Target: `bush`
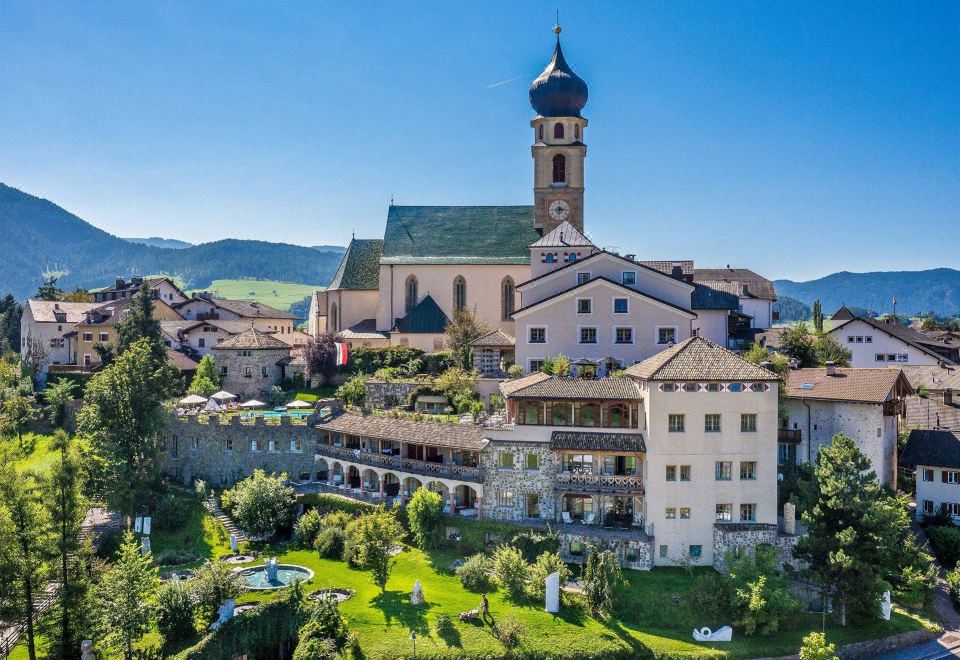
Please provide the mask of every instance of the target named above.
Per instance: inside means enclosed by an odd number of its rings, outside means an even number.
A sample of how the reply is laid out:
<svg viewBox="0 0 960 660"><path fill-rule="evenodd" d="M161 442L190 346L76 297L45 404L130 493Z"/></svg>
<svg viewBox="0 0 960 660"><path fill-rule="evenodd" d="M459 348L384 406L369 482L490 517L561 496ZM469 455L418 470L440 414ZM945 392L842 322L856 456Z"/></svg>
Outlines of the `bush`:
<svg viewBox="0 0 960 660"><path fill-rule="evenodd" d="M176 529L181 526L184 520L188 517L189 511L190 503L180 496L176 495L172 492L168 492L162 496L152 512L152 524L159 530L171 530Z"/></svg>
<svg viewBox="0 0 960 660"><path fill-rule="evenodd" d="M527 575L530 567L519 550L507 545L501 545L496 550L492 559L492 578L499 588L503 590L510 599L517 600L523 595L527 579Z"/></svg>
<svg viewBox="0 0 960 660"><path fill-rule="evenodd" d="M225 564L217 561L208 561L195 570L194 575L189 583L196 608L196 616L197 626L201 631L206 629L225 599L235 599L243 592L243 583L240 574L234 571Z"/></svg>
<svg viewBox="0 0 960 660"><path fill-rule="evenodd" d="M201 479L196 479L194 482L194 492L200 500L206 500L211 495L212 491L207 482Z"/></svg>
<svg viewBox="0 0 960 660"><path fill-rule="evenodd" d="M960 528L943 526L931 526L926 529L926 533L935 552L942 566L955 566L960 559Z"/></svg>
<svg viewBox="0 0 960 660"><path fill-rule="evenodd" d="M408 520L408 527L413 535L415 544L422 549L428 549L436 547L441 539L443 526L443 499L440 494L424 488L419 488L414 493L406 508Z"/></svg>
<svg viewBox="0 0 960 660"><path fill-rule="evenodd" d="M599 618L605 618L611 615L616 603L616 590L625 583L619 561L611 550L598 551L594 546L589 546L583 582L586 598L593 616Z"/></svg>
<svg viewBox="0 0 960 660"><path fill-rule="evenodd" d="M310 509L303 514L296 522L294 526L294 533L297 541L301 546L306 548L313 547L316 539L322 528L322 516L319 510L315 509Z"/></svg>
<svg viewBox="0 0 960 660"><path fill-rule="evenodd" d="M294 490L287 485L287 473L267 475L262 469L257 469L251 476L237 483L233 489L224 492L222 499L225 508L229 509L241 528L254 536L273 535L280 529L290 523L294 501Z"/></svg>
<svg viewBox="0 0 960 660"><path fill-rule="evenodd" d="M158 591L156 605L157 628L168 644L176 639L191 635L193 631L193 603L191 591L187 584L179 580L173 579L163 584Z"/></svg>
<svg viewBox="0 0 960 660"><path fill-rule="evenodd" d="M451 365L451 353L448 351L441 351L433 353L427 354L421 357L423 371L429 374L438 374L448 369Z"/></svg>
<svg viewBox="0 0 960 660"><path fill-rule="evenodd" d="M200 559L200 555L194 547L187 547L185 548L171 548L163 551L157 555L154 555L154 561L159 566L176 566L184 564L191 563Z"/></svg>
<svg viewBox="0 0 960 660"><path fill-rule="evenodd" d="M522 366L518 364L514 364L509 367L507 371L508 374L511 379L515 379L519 378L523 375L524 371Z"/></svg>
<svg viewBox="0 0 960 660"><path fill-rule="evenodd" d="M837 660L835 653L835 644L828 644L823 633L812 632L803 638L803 645L799 652L799 660Z"/></svg>
<svg viewBox="0 0 960 660"><path fill-rule="evenodd" d="M495 626L495 634L497 638L504 647L511 650L520 645L527 632L525 627L513 614L503 617Z"/></svg>
<svg viewBox="0 0 960 660"><path fill-rule="evenodd" d="M956 567L946 573L945 579L948 593L955 604L960 605L960 567Z"/></svg>
<svg viewBox="0 0 960 660"><path fill-rule="evenodd" d="M545 582L548 576L555 572L559 573L560 586L570 579L570 570L557 553L553 552L543 552L536 560L530 569L527 590L531 599L545 599Z"/></svg>
<svg viewBox="0 0 960 660"><path fill-rule="evenodd" d="M727 577L714 572L710 572L698 576L693 580L690 591L690 601L693 609L704 621L719 622L729 615L732 609L734 596L732 584Z"/></svg>
<svg viewBox="0 0 960 660"><path fill-rule="evenodd" d="M349 630L346 623L340 614L336 602L330 598L321 598L317 602L306 625L302 628L299 634L300 642L294 655L294 660L320 658L336 657L336 653L344 649L349 639ZM322 650L325 642L333 652L325 655L314 655L318 650Z"/></svg>
<svg viewBox="0 0 960 660"><path fill-rule="evenodd" d="M358 375L353 376L337 389L335 393L336 397L342 400L348 405L361 405L365 398L365 385L369 377L365 375Z"/></svg>
<svg viewBox="0 0 960 660"><path fill-rule="evenodd" d="M743 627L746 635L751 635L758 632L764 636L777 631L781 620L801 609L801 605L792 591L788 579L776 573L776 553L771 547L757 547L754 554L735 559L728 554L726 564L730 567L729 576L734 592L733 600L736 624Z"/></svg>
<svg viewBox="0 0 960 660"><path fill-rule="evenodd" d="M343 528L332 527L328 527L321 530L317 536L314 543L314 547L321 556L327 558L342 558L349 562L351 558L345 557L344 548L345 534Z"/></svg>
<svg viewBox="0 0 960 660"><path fill-rule="evenodd" d="M513 535L509 544L518 549L528 562L533 562L544 553L557 552L560 547L559 536L557 532L552 530L548 523L546 530L542 532L534 529L527 530Z"/></svg>
<svg viewBox="0 0 960 660"><path fill-rule="evenodd" d="M463 587L469 591L480 593L490 591L491 581L492 562L486 555L479 553L468 558L465 563L460 566L456 569L456 573Z"/></svg>
<svg viewBox="0 0 960 660"><path fill-rule="evenodd" d="M443 614L438 616L434 624L434 629L438 637L442 639L450 637L455 634L455 627L452 618L448 615Z"/></svg>

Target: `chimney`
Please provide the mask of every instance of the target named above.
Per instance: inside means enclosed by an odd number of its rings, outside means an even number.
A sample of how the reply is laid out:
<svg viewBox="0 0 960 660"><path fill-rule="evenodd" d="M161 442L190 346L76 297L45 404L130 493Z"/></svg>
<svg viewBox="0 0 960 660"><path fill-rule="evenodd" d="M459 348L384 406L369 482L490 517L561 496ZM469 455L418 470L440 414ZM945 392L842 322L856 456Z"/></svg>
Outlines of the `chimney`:
<svg viewBox="0 0 960 660"><path fill-rule="evenodd" d="M59 303L55 301L54 310L59 310Z"/></svg>
<svg viewBox="0 0 960 660"><path fill-rule="evenodd" d="M120 277L116 277L115 280L115 287L119 289L123 287L125 283L125 282L124 278Z"/></svg>
<svg viewBox="0 0 960 660"><path fill-rule="evenodd" d="M673 264L671 271L671 276L677 279L683 279L683 270L681 265Z"/></svg>
<svg viewBox="0 0 960 660"><path fill-rule="evenodd" d="M741 295L745 296L749 294L748 284L742 284L741 287Z"/></svg>
<svg viewBox="0 0 960 660"><path fill-rule="evenodd" d="M636 257L636 255L634 254L626 254L624 255L625 259L626 259L630 261L634 261Z"/></svg>
<svg viewBox="0 0 960 660"><path fill-rule="evenodd" d="M762 361L759 366L762 368L772 371L774 366L774 364L770 361Z"/></svg>
<svg viewBox="0 0 960 660"><path fill-rule="evenodd" d="M836 366L834 361L828 361L825 363L826 373L829 376L836 376Z"/></svg>
<svg viewBox="0 0 960 660"><path fill-rule="evenodd" d="M952 392L952 388L946 388L943 392L943 405L948 406L953 406Z"/></svg>

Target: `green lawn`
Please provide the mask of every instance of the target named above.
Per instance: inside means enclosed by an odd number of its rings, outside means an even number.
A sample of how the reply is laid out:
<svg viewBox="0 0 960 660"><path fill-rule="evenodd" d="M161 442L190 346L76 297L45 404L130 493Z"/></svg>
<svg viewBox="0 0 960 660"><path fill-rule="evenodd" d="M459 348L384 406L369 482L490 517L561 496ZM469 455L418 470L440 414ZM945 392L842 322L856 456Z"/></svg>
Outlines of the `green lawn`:
<svg viewBox="0 0 960 660"><path fill-rule="evenodd" d="M22 448L16 436L0 437L0 448L3 452L10 451L14 461L19 469L42 473L47 472L55 457L55 453L48 447L53 436L49 435L29 432L23 434Z"/></svg>
<svg viewBox="0 0 960 660"><path fill-rule="evenodd" d="M232 279L215 280L208 286L197 291L211 291L218 297L229 299L257 301L278 309L286 310L293 304L312 294L316 290L325 288L318 285L301 284L264 280Z"/></svg>

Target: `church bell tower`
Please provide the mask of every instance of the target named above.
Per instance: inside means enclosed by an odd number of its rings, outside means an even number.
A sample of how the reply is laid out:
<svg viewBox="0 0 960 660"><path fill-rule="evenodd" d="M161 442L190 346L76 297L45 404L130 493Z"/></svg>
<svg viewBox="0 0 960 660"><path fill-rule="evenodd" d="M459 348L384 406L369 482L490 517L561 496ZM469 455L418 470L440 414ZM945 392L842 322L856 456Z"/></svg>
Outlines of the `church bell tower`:
<svg viewBox="0 0 960 660"><path fill-rule="evenodd" d="M579 114L587 102L588 92L586 83L574 73L565 60L560 44L561 27L556 26L557 40L554 54L548 66L532 83L529 92L529 100L537 115L531 122L534 132L532 155L534 162L534 196L535 204L534 227L544 235L563 222L568 220L578 231L583 232L584 161L586 153L584 134L588 121Z"/></svg>

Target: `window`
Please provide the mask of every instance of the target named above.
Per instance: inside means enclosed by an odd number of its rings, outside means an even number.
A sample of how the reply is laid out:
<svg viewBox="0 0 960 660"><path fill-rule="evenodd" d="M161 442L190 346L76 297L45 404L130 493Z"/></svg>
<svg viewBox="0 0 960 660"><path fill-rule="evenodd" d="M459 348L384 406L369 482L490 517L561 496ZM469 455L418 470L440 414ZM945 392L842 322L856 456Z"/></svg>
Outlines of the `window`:
<svg viewBox="0 0 960 660"><path fill-rule="evenodd" d="M580 328L579 333L579 344L597 344L597 327L586 327L584 328Z"/></svg>
<svg viewBox="0 0 960 660"><path fill-rule="evenodd" d="M856 343L863 343L863 337L861 336L857 336L856 339Z"/></svg>
<svg viewBox="0 0 960 660"><path fill-rule="evenodd" d="M266 366L262 366L261 369L261 375L264 379L268 377L268 370Z"/></svg>
<svg viewBox="0 0 960 660"><path fill-rule="evenodd" d="M928 482L934 481L934 470L929 468L924 468L922 471L922 480Z"/></svg>
<svg viewBox="0 0 960 660"><path fill-rule="evenodd" d="M721 414L705 414L705 421L704 428L705 432L721 432Z"/></svg>
<svg viewBox="0 0 960 660"><path fill-rule="evenodd" d="M881 353L877 353L876 355L875 353L875 359L877 362L881 362L885 360L885 354Z"/></svg>
<svg viewBox="0 0 960 660"><path fill-rule="evenodd" d="M525 514L527 518L540 518L539 499L539 494L535 492L525 493Z"/></svg>
<svg viewBox="0 0 960 660"><path fill-rule="evenodd" d="M706 383L706 391L711 392L720 392L722 388L721 383Z"/></svg>
<svg viewBox="0 0 960 660"><path fill-rule="evenodd" d="M302 452L302 440L291 440L289 447L290 451L295 452Z"/></svg>
<svg viewBox="0 0 960 660"><path fill-rule="evenodd" d="M572 556L582 556L584 552L584 546L583 542L577 541L571 541L569 545L569 554Z"/></svg>
<svg viewBox="0 0 960 660"><path fill-rule="evenodd" d="M672 433L682 433L685 429L685 416L682 414L668 414L668 431Z"/></svg>
<svg viewBox="0 0 960 660"><path fill-rule="evenodd" d="M591 275L589 272L577 272L577 284L580 285L590 281Z"/></svg>
<svg viewBox="0 0 960 660"><path fill-rule="evenodd" d="M538 140L542 142L544 138L544 126L542 123L538 128Z"/></svg>
<svg viewBox="0 0 960 660"><path fill-rule="evenodd" d="M665 509L665 518L668 519L675 519L676 517L676 509L672 507L669 507Z"/></svg>
<svg viewBox="0 0 960 660"><path fill-rule="evenodd" d="M660 558L667 558L668 556L668 545L663 544L659 546L659 554Z"/></svg>
<svg viewBox="0 0 960 660"><path fill-rule="evenodd" d="M756 504L740 504L740 522L754 522L756 519Z"/></svg>
<svg viewBox="0 0 960 660"><path fill-rule="evenodd" d="M756 471L757 463L752 461L748 462L740 462L740 480L756 480Z"/></svg>
<svg viewBox="0 0 960 660"><path fill-rule="evenodd" d="M546 327L530 327L528 330L529 336L528 343L535 344L546 344Z"/></svg>
<svg viewBox="0 0 960 660"><path fill-rule="evenodd" d="M741 383L730 383L727 387L728 391L735 392L742 392L745 386Z"/></svg>
<svg viewBox="0 0 960 660"><path fill-rule="evenodd" d="M205 346L205 338L202 337L198 339L198 345L200 348L204 348Z"/></svg>
<svg viewBox="0 0 960 660"><path fill-rule="evenodd" d="M624 271L622 274L622 284L629 286L632 286L636 284L636 271Z"/></svg>
<svg viewBox="0 0 960 660"><path fill-rule="evenodd" d="M660 386L661 391L666 392L673 392L677 390L677 385L674 383L665 383Z"/></svg>
<svg viewBox="0 0 960 660"><path fill-rule="evenodd" d="M232 438L228 438L226 439L225 439L223 444L225 452L226 451L232 451L233 449L233 440Z"/></svg>
<svg viewBox="0 0 960 660"><path fill-rule="evenodd" d="M269 440L268 443L268 451L272 452L277 450L276 448L276 444L275 440Z"/></svg>
<svg viewBox="0 0 960 660"><path fill-rule="evenodd" d="M943 470L941 474L942 474L942 482L949 484L956 484L960 483L960 472L956 471L948 470Z"/></svg>
<svg viewBox="0 0 960 660"><path fill-rule="evenodd" d="M258 441L254 439L255 440L251 440L250 446L250 450L254 452L258 451L259 449L259 445Z"/></svg>
<svg viewBox="0 0 960 660"><path fill-rule="evenodd" d="M700 559L702 554L702 545L689 545L689 549L688 553L691 559Z"/></svg>
<svg viewBox="0 0 960 660"><path fill-rule="evenodd" d="M588 298L577 298L577 314L592 314L592 299Z"/></svg>
<svg viewBox="0 0 960 660"><path fill-rule="evenodd" d="M498 456L498 469L514 469L514 454L507 452L501 452Z"/></svg>
<svg viewBox="0 0 960 660"><path fill-rule="evenodd" d="M657 330L657 344L670 344L675 343L677 330L673 327L659 327Z"/></svg>
<svg viewBox="0 0 960 660"><path fill-rule="evenodd" d="M872 343L872 336L865 336L864 339L865 343Z"/></svg>
<svg viewBox="0 0 960 660"><path fill-rule="evenodd" d="M564 139L564 125L558 122L554 125L553 132L555 139Z"/></svg>
<svg viewBox="0 0 960 660"><path fill-rule="evenodd" d="M680 477L680 481L687 481L687 482L691 480L691 465L680 465L680 471L679 469Z"/></svg>
<svg viewBox="0 0 960 660"><path fill-rule="evenodd" d="M458 276L454 279L453 288L453 305L455 310L463 310L466 306L466 281L462 276Z"/></svg>
<svg viewBox="0 0 960 660"><path fill-rule="evenodd" d="M105 342L109 341L109 334L105 332L100 332L98 336L100 342Z"/></svg>
<svg viewBox="0 0 960 660"><path fill-rule="evenodd" d="M562 462L562 472L576 474L592 474L593 460L593 456L589 454L564 454Z"/></svg>
<svg viewBox="0 0 960 660"><path fill-rule="evenodd" d="M718 521L732 521L732 504L727 503L725 504L716 504L716 512L715 519Z"/></svg>
<svg viewBox="0 0 960 660"><path fill-rule="evenodd" d="M666 465L666 481L676 481L677 477L677 466L673 465Z"/></svg>
<svg viewBox="0 0 960 660"><path fill-rule="evenodd" d="M556 257L554 253L546 253L544 256L544 262L547 263L555 263L556 259Z"/></svg>
<svg viewBox="0 0 960 660"><path fill-rule="evenodd" d="M83 364L86 368L87 367L91 366L91 355L89 354L84 354L83 357Z"/></svg>
<svg viewBox="0 0 960 660"><path fill-rule="evenodd" d="M933 515L934 511L933 501L929 500L922 500L922 510L924 514Z"/></svg>
<svg viewBox="0 0 960 660"><path fill-rule="evenodd" d="M228 369L226 366L222 366L220 372L221 377L226 377L228 373Z"/></svg>
<svg viewBox="0 0 960 660"><path fill-rule="evenodd" d="M252 378L252 367L247 366L249 367L244 367L244 377L247 378Z"/></svg>
<svg viewBox="0 0 960 660"><path fill-rule="evenodd" d="M691 393L699 391L699 385L694 382L690 382L682 384L682 391Z"/></svg>
<svg viewBox="0 0 960 660"><path fill-rule="evenodd" d="M855 341L855 337L853 336L848 336L847 339L848 343L854 343Z"/></svg>
<svg viewBox="0 0 960 660"><path fill-rule="evenodd" d="M193 436L191 439L191 450L195 450L199 449L200 441L200 437L198 436Z"/></svg>
<svg viewBox="0 0 960 660"><path fill-rule="evenodd" d="M727 481L732 479L732 462L728 461L717 461L715 464L715 479L719 481Z"/></svg>
<svg viewBox="0 0 960 660"><path fill-rule="evenodd" d="M900 353L902 354L898 354L897 359L898 362L904 363L908 362L909 356L905 353Z"/></svg>
<svg viewBox="0 0 960 660"><path fill-rule="evenodd" d="M888 354L887 357L887 361L896 361L896 354Z"/></svg>
<svg viewBox="0 0 960 660"><path fill-rule="evenodd" d="M505 508L512 508L514 503L514 496L512 491L502 491L497 491L497 506Z"/></svg>
<svg viewBox="0 0 960 660"><path fill-rule="evenodd" d="M764 383L753 383L750 385L750 389L752 392L759 393L767 391L767 385Z"/></svg>
<svg viewBox="0 0 960 660"><path fill-rule="evenodd" d="M614 343L617 344L633 344L633 329L628 327L619 327L615 328Z"/></svg>
<svg viewBox="0 0 960 660"><path fill-rule="evenodd" d="M757 432L757 414L741 414L741 432Z"/></svg>
<svg viewBox="0 0 960 660"><path fill-rule="evenodd" d="M527 453L525 456L525 470L539 470L539 456L534 453Z"/></svg>
<svg viewBox="0 0 960 660"><path fill-rule="evenodd" d="M502 320L510 320L514 311L515 303L515 285L513 280L510 276L503 278L501 285L501 302Z"/></svg>
<svg viewBox="0 0 960 660"><path fill-rule="evenodd" d="M613 312L616 314L627 314L629 311L629 304L627 298L615 298L613 301Z"/></svg>
<svg viewBox="0 0 960 660"><path fill-rule="evenodd" d="M416 305L418 300L418 279L412 274L406 279L405 286L405 308L406 312L410 312Z"/></svg>
<svg viewBox="0 0 960 660"><path fill-rule="evenodd" d="M529 362L529 372L534 373L539 371L543 368L544 364L544 360L540 359L530 359Z"/></svg>
<svg viewBox="0 0 960 660"><path fill-rule="evenodd" d="M558 154L553 157L552 163L553 165L552 179L553 183L566 183L565 158L562 154Z"/></svg>
<svg viewBox="0 0 960 660"><path fill-rule="evenodd" d="M91 332L84 332L83 335L83 341L86 342L92 342L93 340L93 333Z"/></svg>
<svg viewBox="0 0 960 660"><path fill-rule="evenodd" d="M688 507L681 507L680 510L680 516L679 514L680 519L690 519L691 515L691 509Z"/></svg>
<svg viewBox="0 0 960 660"><path fill-rule="evenodd" d="M578 254L572 252L566 255L566 261L571 262L576 262L578 258Z"/></svg>

